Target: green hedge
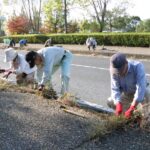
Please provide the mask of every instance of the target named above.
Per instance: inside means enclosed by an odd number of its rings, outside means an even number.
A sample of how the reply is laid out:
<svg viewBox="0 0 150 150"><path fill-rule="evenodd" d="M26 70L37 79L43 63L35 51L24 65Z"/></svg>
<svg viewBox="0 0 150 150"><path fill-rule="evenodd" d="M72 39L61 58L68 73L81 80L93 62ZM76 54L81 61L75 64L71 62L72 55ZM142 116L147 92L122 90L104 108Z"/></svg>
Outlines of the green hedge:
<svg viewBox="0 0 150 150"><path fill-rule="evenodd" d="M44 43L48 38L52 38L52 43L55 44L84 44L88 36L89 37L95 37L95 38L97 41L98 45L105 45L124 46L132 46L145 47L149 47L150 45L150 33L94 33L92 34L48 34L44 35L44 34L20 35L16 35L4 37L0 37L0 42L3 42L3 39L6 38L13 38L17 43L20 39L24 38L27 39L28 43Z"/></svg>

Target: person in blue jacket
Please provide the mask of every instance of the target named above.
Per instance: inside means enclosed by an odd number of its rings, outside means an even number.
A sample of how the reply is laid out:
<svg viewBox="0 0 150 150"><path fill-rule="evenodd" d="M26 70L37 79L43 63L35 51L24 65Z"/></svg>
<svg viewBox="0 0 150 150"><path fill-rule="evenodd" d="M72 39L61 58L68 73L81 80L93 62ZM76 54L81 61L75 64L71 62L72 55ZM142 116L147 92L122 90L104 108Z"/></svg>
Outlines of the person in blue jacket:
<svg viewBox="0 0 150 150"><path fill-rule="evenodd" d="M27 40L25 39L21 39L19 42L20 47L27 46Z"/></svg>

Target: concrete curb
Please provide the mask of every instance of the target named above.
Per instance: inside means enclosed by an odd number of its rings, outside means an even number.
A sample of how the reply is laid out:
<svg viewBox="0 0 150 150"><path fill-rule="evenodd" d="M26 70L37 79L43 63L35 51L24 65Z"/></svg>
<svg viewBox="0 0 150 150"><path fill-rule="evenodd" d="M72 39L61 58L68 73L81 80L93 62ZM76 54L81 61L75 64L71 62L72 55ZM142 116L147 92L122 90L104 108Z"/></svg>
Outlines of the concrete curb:
<svg viewBox="0 0 150 150"><path fill-rule="evenodd" d="M72 53L77 54L87 55L91 55L94 54L94 56L108 56L109 57L116 53L118 52L116 51L107 51L103 50L99 52L92 53L87 51L76 51L78 50L74 51L73 49ZM138 59L150 59L150 55L142 54L137 54L127 53L123 52L125 53L127 57L130 57Z"/></svg>
<svg viewBox="0 0 150 150"><path fill-rule="evenodd" d="M86 55L101 56L107 56L109 57L118 52L119 51L114 50L104 49L104 50L102 49L98 51L95 51L94 53L91 51L92 52L84 50L83 51L81 50L71 50L70 48L70 51L74 54ZM150 55L145 54L133 53L132 53L122 52L125 53L127 57L130 57L138 59L150 59ZM26 48L22 49L24 50L28 50L26 51L33 50L39 50L39 48L28 47ZM19 50L21 49L17 47L14 49ZM3 49L1 46L0 48Z"/></svg>
<svg viewBox="0 0 150 150"><path fill-rule="evenodd" d="M92 110L100 113L113 114L114 114L114 110L110 108L107 108L101 105L89 102L85 100L78 99L74 102L76 102L77 106L81 108L86 109Z"/></svg>

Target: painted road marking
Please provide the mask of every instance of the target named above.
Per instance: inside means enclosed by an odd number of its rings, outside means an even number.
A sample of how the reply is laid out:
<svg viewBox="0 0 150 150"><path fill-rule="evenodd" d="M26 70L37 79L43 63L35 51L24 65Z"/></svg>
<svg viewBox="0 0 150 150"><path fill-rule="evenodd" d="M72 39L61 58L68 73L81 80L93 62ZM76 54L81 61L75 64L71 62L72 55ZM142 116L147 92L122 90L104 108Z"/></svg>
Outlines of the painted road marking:
<svg viewBox="0 0 150 150"><path fill-rule="evenodd" d="M101 70L109 71L109 69L107 68L98 67L92 66L82 65L76 64L72 64L72 66L79 67L89 68ZM150 74L146 74L146 76L150 77Z"/></svg>
<svg viewBox="0 0 150 150"><path fill-rule="evenodd" d="M80 67L89 68L102 70L108 71L110 69L98 67L93 66L89 66L76 64L72 64L72 66Z"/></svg>

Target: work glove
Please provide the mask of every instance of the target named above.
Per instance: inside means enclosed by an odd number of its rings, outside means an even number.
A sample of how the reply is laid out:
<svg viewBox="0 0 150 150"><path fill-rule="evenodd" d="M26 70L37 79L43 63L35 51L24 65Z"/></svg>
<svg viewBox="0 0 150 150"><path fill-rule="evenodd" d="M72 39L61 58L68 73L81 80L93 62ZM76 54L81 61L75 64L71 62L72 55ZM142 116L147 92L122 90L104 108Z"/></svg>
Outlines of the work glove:
<svg viewBox="0 0 150 150"><path fill-rule="evenodd" d="M13 71L9 71L5 73L3 77L4 78L6 78L7 79L12 72Z"/></svg>
<svg viewBox="0 0 150 150"><path fill-rule="evenodd" d="M131 105L127 111L124 113L126 114L124 114L127 119L128 119L132 116L134 109L135 111L135 106L133 106Z"/></svg>
<svg viewBox="0 0 150 150"><path fill-rule="evenodd" d="M115 113L116 116L119 116L122 112L122 105L119 101L119 103L117 103Z"/></svg>
<svg viewBox="0 0 150 150"><path fill-rule="evenodd" d="M44 87L44 85L39 85L38 89L39 91L43 91Z"/></svg>

